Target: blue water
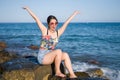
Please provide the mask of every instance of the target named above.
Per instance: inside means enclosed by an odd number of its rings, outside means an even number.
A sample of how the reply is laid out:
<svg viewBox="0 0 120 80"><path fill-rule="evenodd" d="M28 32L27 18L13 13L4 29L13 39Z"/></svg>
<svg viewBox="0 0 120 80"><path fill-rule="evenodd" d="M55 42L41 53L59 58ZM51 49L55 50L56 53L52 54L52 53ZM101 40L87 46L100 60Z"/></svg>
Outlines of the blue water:
<svg viewBox="0 0 120 80"><path fill-rule="evenodd" d="M60 37L59 42L57 46L57 48L59 48L66 52L70 55L72 62L74 71L84 71L90 68L94 68L98 67L102 69L104 73L104 75L108 76L111 80L120 80L120 23L73 23L69 24L66 30L62 36ZM32 50L26 47L32 44L35 45L39 46L40 45L41 33L36 23L0 23L0 41L3 41L7 43L7 50L11 52L15 52L17 54L22 55L20 56L33 55L35 54L39 51ZM100 63L99 64L99 65L88 64L87 62L90 60L94 60ZM58 26L59 29L60 27L63 23L59 23Z"/></svg>

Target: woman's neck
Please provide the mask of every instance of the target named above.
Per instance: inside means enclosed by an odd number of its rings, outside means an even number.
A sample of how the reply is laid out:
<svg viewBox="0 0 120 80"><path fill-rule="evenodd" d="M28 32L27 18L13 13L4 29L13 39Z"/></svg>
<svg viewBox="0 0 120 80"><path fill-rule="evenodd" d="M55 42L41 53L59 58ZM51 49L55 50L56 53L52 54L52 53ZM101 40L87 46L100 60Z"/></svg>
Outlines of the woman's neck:
<svg viewBox="0 0 120 80"><path fill-rule="evenodd" d="M55 33L55 30L49 29L48 29L51 33Z"/></svg>

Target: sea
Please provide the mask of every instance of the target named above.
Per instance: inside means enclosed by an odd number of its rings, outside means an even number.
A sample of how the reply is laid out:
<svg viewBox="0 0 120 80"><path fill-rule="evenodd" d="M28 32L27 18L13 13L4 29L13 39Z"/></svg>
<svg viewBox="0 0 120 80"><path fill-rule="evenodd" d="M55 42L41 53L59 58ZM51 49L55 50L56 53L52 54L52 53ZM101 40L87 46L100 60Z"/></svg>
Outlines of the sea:
<svg viewBox="0 0 120 80"><path fill-rule="evenodd" d="M118 22L88 22L86 23L70 23L66 29L63 35L59 38L59 42L56 47L57 48L62 50L63 51L68 53L71 59L73 69L75 72L78 71L85 71L89 69L95 68L99 68L103 71L105 76L112 80L120 80L120 23ZM33 45L40 46L41 34L41 33L36 23L0 23L0 41L2 41L6 43L7 44L7 48L6 48L9 52L13 52L21 56L33 56L38 53L38 50L32 50L28 48L28 46ZM59 23L57 27L58 30L63 24L64 23ZM93 61L99 64L93 64L89 63L92 61ZM47 24L45 23L44 24L47 28Z"/></svg>

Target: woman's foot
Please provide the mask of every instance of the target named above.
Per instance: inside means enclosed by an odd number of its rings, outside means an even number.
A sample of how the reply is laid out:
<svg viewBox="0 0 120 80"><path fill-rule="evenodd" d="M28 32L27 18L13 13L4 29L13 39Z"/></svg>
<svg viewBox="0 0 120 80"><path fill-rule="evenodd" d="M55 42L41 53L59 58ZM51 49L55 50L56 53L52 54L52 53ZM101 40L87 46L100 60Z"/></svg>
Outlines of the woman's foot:
<svg viewBox="0 0 120 80"><path fill-rule="evenodd" d="M56 73L55 77L56 76L61 77L63 78L67 76L62 73Z"/></svg>
<svg viewBox="0 0 120 80"><path fill-rule="evenodd" d="M74 74L70 75L70 78L76 78L78 77Z"/></svg>

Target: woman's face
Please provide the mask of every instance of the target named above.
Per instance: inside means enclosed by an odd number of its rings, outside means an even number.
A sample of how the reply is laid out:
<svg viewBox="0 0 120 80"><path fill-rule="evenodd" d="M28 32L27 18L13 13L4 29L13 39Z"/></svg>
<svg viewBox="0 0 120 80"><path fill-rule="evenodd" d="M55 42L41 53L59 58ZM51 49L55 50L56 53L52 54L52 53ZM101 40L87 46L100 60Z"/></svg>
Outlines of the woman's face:
<svg viewBox="0 0 120 80"><path fill-rule="evenodd" d="M49 24L48 24L50 29L52 30L56 30L56 29L58 23L55 19L51 19Z"/></svg>

